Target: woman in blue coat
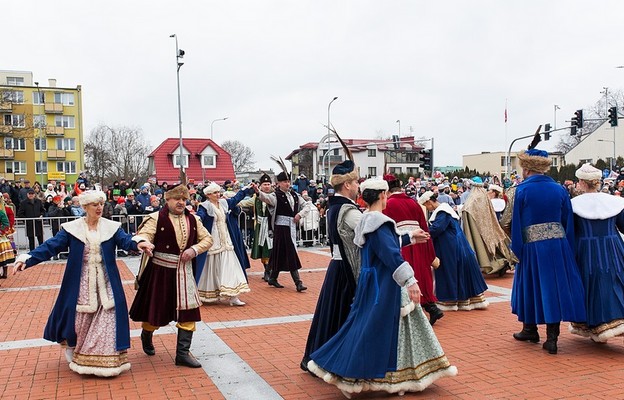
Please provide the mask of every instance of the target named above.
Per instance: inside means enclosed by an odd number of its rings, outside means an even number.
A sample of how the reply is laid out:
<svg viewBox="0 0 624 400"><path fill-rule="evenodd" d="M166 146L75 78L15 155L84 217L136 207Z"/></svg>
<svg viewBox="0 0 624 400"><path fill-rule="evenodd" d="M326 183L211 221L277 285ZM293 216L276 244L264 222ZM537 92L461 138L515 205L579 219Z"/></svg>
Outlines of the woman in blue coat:
<svg viewBox="0 0 624 400"><path fill-rule="evenodd" d="M437 201L437 195L429 190L419 197L419 203L424 206L432 213L429 219L429 232L432 237L436 254L440 260L440 265L435 271L435 284L439 307L443 310L469 310L486 308L489 304L484 296L487 286L482 275L478 261L459 224L459 217L447 203L441 203Z"/></svg>
<svg viewBox="0 0 624 400"><path fill-rule="evenodd" d="M605 342L609 339L624 334L624 242L621 235L624 231L624 199L607 193L598 193L602 171L586 163L575 173L579 179L578 188L583 194L572 199L571 201L574 214L576 258L585 290L585 302L588 319L583 323L571 323L571 333L591 338L594 342Z"/></svg>
<svg viewBox="0 0 624 400"><path fill-rule="evenodd" d="M54 236L29 253L18 256L14 266L13 273L33 266L69 249L69 254L59 294L44 331L44 338L67 346L66 355L70 369L80 374L89 374L106 377L115 376L130 368L126 351L130 346L128 311L122 284L115 257L117 247L129 251L142 250L151 255L152 244L145 241L138 244L123 231L119 223L101 217L106 196L102 191L85 191L79 197L80 203L86 212L85 216L61 225L61 230Z"/></svg>
<svg viewBox="0 0 624 400"><path fill-rule="evenodd" d="M394 221L381 212L386 206L388 185L386 181L371 178L361 184L362 198L370 206L356 227L354 241L361 249L361 267L354 300L348 317L341 329L327 342L311 354L307 367L310 372L337 386L348 399L354 393L365 391L383 391L402 394L407 391L414 392L423 390L440 377L456 375L457 369L449 363L420 305L420 291L411 266L401 257L400 243L416 243L418 236L427 241L428 235L419 231L399 236Z"/></svg>

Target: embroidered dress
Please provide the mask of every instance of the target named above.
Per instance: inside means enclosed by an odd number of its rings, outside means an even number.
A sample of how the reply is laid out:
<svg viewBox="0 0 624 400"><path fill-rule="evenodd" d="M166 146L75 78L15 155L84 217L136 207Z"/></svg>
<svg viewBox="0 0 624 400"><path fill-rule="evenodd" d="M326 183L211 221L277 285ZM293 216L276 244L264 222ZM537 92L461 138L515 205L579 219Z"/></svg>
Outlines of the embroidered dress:
<svg viewBox="0 0 624 400"><path fill-rule="evenodd" d="M76 314L75 326L77 337L76 347L74 348L72 361L69 365L70 369L80 374L91 374L99 376L115 376L126 370L130 369L126 350L117 351L115 340L116 330L114 302L112 288L102 262L99 231L87 230L85 247Z"/></svg>
<svg viewBox="0 0 624 400"><path fill-rule="evenodd" d="M438 378L457 375L457 369L449 363L421 307L409 302L406 291L397 282L405 282L405 278L414 276L411 266L402 259L399 246L401 239L397 234L394 221L378 212L364 213L356 232L356 244L364 245L361 252L362 264L354 300L347 320L333 338L312 354L308 367L311 372L348 394L366 391L385 391L391 393L400 393L408 391L422 391ZM407 309L407 303L413 307Z"/></svg>
<svg viewBox="0 0 624 400"><path fill-rule="evenodd" d="M226 223L226 215L221 205L216 206L206 201L202 206L206 205L212 208L211 213L214 212L214 220L211 233L213 241L213 244L207 253L206 263L198 282L198 288L200 299L204 302L213 302L218 300L222 297L235 297L250 291L249 287L239 261L236 255Z"/></svg>
<svg viewBox="0 0 624 400"><path fill-rule="evenodd" d="M624 232L624 199L604 193L587 193L572 199L575 227L577 261L585 290L585 303L587 311L587 320L583 323L572 323L569 330L574 334L588 337L597 342L606 342L609 338L624 335L624 242L619 232Z"/></svg>

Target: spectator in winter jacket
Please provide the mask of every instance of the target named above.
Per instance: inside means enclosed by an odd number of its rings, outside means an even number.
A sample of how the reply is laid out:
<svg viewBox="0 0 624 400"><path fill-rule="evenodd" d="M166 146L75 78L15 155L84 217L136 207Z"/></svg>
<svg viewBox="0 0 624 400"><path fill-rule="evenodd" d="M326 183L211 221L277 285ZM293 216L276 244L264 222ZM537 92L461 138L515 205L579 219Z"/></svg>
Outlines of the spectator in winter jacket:
<svg viewBox="0 0 624 400"><path fill-rule="evenodd" d="M143 184L145 185L141 186L140 193L136 196L136 200L140 203L143 209L144 209L149 206L150 206L150 199L151 195L149 192L149 185L147 184Z"/></svg>

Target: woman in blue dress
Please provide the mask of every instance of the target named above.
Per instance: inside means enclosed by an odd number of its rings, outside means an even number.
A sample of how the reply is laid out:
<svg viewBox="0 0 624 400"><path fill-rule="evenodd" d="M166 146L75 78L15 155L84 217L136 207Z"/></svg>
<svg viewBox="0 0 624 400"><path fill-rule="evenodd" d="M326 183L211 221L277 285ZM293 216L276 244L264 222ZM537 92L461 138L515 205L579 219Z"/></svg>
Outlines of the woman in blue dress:
<svg viewBox="0 0 624 400"><path fill-rule="evenodd" d="M575 174L579 179L578 188L583 194L571 200L574 214L576 257L585 290L585 300L587 319L585 323L571 323L570 330L573 334L589 337L596 342L605 342L609 339L624 334L624 243L619 233L624 233L624 198L598 192L602 172L586 163Z"/></svg>
<svg viewBox="0 0 624 400"><path fill-rule="evenodd" d="M432 213L429 219L429 232L432 237L436 254L440 260L440 265L435 271L435 284L439 307L443 310L448 311L482 309L486 308L489 304L484 295L487 286L483 277L475 254L467 240L459 223L460 216L446 203L437 202L437 195L429 190L419 197L419 203Z"/></svg>
<svg viewBox="0 0 624 400"><path fill-rule="evenodd" d="M348 317L341 329L326 343L310 355L311 360L307 366L309 371L339 388L348 399L354 393L365 391L385 391L391 393L398 393L422 391L440 377L457 375L457 369L449 363L419 303L420 291L411 266L401 257L400 244L411 241L415 244L416 231L399 237L394 221L381 212L386 207L388 185L386 181L369 179L361 184L362 198L370 206L356 227L354 241L361 249L361 267L354 300ZM421 237L426 240L427 234Z"/></svg>

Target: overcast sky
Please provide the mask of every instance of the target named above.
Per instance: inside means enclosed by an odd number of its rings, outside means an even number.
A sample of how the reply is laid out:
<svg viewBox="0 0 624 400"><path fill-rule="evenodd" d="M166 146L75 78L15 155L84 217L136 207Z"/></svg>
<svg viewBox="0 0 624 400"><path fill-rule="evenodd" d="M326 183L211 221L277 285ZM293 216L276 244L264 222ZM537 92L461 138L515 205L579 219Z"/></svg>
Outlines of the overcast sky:
<svg viewBox="0 0 624 400"><path fill-rule="evenodd" d="M210 137L210 121L227 116L229 120L214 122L214 141L241 140L253 149L258 168L276 167L268 155L285 156L306 142L319 141L326 132L328 102L338 95L331 107L331 122L344 138L371 138L398 133L400 119L401 133L435 138L435 165L461 165L463 154L505 150L513 138L533 133L539 124L554 123L554 105L558 104L557 125L562 126L578 108L589 107L599 99L604 86L617 91L624 83L624 56L621 45L624 1L557 1L535 0L513 1L395 1L285 0L213 1L109 0L104 2L23 0L13 2L2 22L5 44L0 69L32 71L39 83L55 77L61 87L83 86L85 137L98 123L139 127L154 148L168 137L178 137L175 42L169 35L177 33L180 48L187 52L180 72L183 137ZM508 109L507 130L504 121L505 101Z"/></svg>

